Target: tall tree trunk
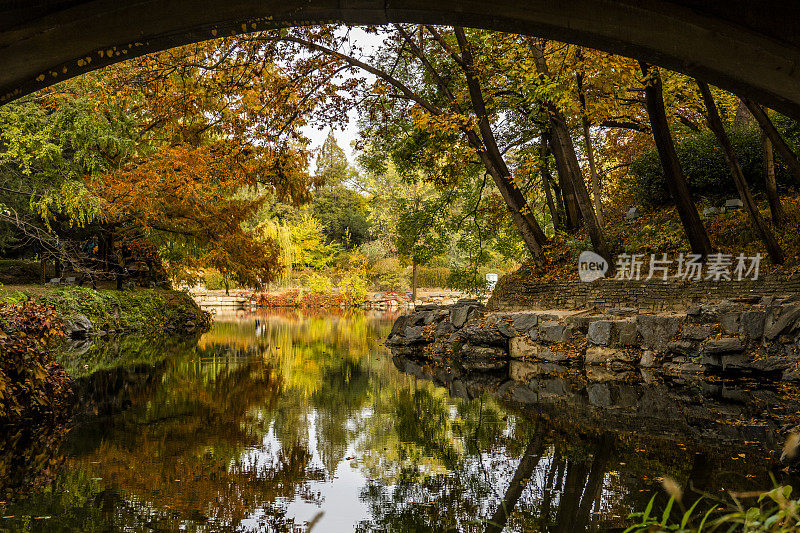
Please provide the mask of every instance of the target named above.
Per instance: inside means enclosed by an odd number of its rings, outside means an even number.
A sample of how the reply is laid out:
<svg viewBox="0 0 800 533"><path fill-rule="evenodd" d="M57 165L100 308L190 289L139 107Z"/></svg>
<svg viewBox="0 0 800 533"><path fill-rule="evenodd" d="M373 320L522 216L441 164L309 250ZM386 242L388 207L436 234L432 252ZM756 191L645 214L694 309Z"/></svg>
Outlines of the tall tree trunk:
<svg viewBox="0 0 800 533"><path fill-rule="evenodd" d="M573 143L563 113L555 106L548 102L547 106L551 129L551 143L560 173L564 173L571 184L576 200L585 223L595 252L607 260L609 265L609 273L613 273L614 262L592 204L577 158ZM531 42L530 47L537 65L537 69L542 73L548 75L549 71L541 48Z"/></svg>
<svg viewBox="0 0 800 533"><path fill-rule="evenodd" d="M787 165L796 181L800 184L800 163L796 155L783 138L775 127L763 108L758 104L746 98L742 98L743 101L761 127L762 131L767 135L772 144L774 149Z"/></svg>
<svg viewBox="0 0 800 533"><path fill-rule="evenodd" d="M548 159L547 158L548 153L546 139L542 136L540 139L540 167L542 183L545 195L546 201L551 217L553 223L554 231L558 231L560 228L560 223L559 214L553 199L550 182L551 182L551 178Z"/></svg>
<svg viewBox="0 0 800 533"><path fill-rule="evenodd" d="M649 116L655 142L664 172L668 188L675 202L678 213L688 239L692 252L705 257L712 253L713 249L696 207L691 198L686 180L681 168L674 145L666 115L663 99L661 78L657 67L652 66L640 61L640 65L645 78L645 91L647 112Z"/></svg>
<svg viewBox="0 0 800 533"><path fill-rule="evenodd" d="M556 164L556 168L563 209L564 219L563 227L570 232L576 231L581 226L581 214L572 180L570 176L570 168L563 147L558 141L552 131L552 124L547 135L547 140L550 147L550 151L553 155Z"/></svg>
<svg viewBox="0 0 800 533"><path fill-rule="evenodd" d="M737 189L748 213L762 240L773 263L781 265L784 261L784 254L774 235L766 222L761 215L753 199L737 158L723 125L714 100L707 83L697 80L707 111L707 116L709 127L715 135L722 149Z"/></svg>
<svg viewBox="0 0 800 533"><path fill-rule="evenodd" d="M590 122L588 116L588 109L586 103L585 94L583 90L583 72L576 72L576 79L579 97L579 101L582 109L582 123L586 152L589 166L594 208L597 219L600 226L604 226L604 216L602 211L601 192L601 187L598 173L596 167L590 132Z"/></svg>
<svg viewBox="0 0 800 533"><path fill-rule="evenodd" d="M765 187L773 223L776 227L781 228L785 221L785 213L783 209L777 189L775 170L773 149L772 144L766 134L762 132L762 145L764 164L764 169Z"/></svg>
<svg viewBox="0 0 800 533"><path fill-rule="evenodd" d="M474 147L481 148L475 144L483 145L479 155L505 200L514 221L536 264L540 266L544 264L543 246L547 241L546 236L534 217L523 194L513 179L500 151L492 130L479 81L475 75L473 56L463 28L455 27L454 30L463 59L465 76L471 102L478 121L479 139L473 130L467 129L467 135Z"/></svg>

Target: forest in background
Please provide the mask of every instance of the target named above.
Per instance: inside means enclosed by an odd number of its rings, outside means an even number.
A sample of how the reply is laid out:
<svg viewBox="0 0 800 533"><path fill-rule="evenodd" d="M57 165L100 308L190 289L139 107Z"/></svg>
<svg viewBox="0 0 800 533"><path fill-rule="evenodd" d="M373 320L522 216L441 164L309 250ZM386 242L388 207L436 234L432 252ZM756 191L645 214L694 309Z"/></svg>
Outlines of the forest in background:
<svg viewBox="0 0 800 533"><path fill-rule="evenodd" d="M792 229L800 206L794 187L800 180L797 123L702 82L624 57L552 41L491 31L412 25L360 28L381 43L367 53L346 27L322 26L278 30L208 41L134 59L75 78L0 107L0 255L7 260L40 260L43 275L135 276L139 284L263 289L301 286L315 293L341 289L357 296L368 290L405 291L412 283L472 290L485 286L485 272L507 272L527 263L526 276L574 279L577 254L589 248L613 262L614 254L689 251L705 257L715 251L764 253L771 266L795 267L800 246ZM357 168L352 167L332 135L315 151L301 131L309 126L330 130L344 127L353 108L358 110ZM742 210L721 214L707 210L731 198L742 198ZM633 206L642 213L633 223L625 223L625 212Z"/></svg>

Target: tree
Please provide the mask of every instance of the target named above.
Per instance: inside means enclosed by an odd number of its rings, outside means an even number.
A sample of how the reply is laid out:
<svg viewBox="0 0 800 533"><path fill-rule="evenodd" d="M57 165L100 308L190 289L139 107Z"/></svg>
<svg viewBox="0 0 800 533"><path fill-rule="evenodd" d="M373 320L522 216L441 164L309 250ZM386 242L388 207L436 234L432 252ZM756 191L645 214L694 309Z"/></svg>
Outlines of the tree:
<svg viewBox="0 0 800 533"><path fill-rule="evenodd" d="M769 139L772 145L789 168L796 181L800 184L800 162L795 154L780 134L762 107L758 104L748 99L744 98L742 100L758 123L764 133Z"/></svg>
<svg viewBox="0 0 800 533"><path fill-rule="evenodd" d="M707 112L708 125L717 138L721 147L740 196L748 213L762 240L773 263L781 265L784 261L784 254L774 235L761 215L753 199L735 153L726 132L709 87L705 82L698 81L698 85L706 106Z"/></svg>
<svg viewBox="0 0 800 533"><path fill-rule="evenodd" d="M675 202L678 213L693 252L706 257L713 251L710 241L694 204L690 196L687 183L679 162L668 123L664 106L661 77L657 68L640 61L641 70L645 78L645 94L647 110L650 120L654 139L656 144L668 187Z"/></svg>

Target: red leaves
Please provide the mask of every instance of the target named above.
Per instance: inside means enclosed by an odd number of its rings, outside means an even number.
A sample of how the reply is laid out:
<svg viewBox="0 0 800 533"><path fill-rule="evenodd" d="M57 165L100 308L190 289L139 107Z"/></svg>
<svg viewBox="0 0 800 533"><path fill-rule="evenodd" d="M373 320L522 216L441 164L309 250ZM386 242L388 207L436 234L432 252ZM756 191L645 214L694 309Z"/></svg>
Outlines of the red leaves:
<svg viewBox="0 0 800 533"><path fill-rule="evenodd" d="M52 360L49 349L63 336L62 322L52 307L28 301L20 305L7 305L0 308L0 325L2 329L0 336L0 366L0 424L12 423L24 418L39 417L59 418L67 407L71 391L70 378L64 369Z"/></svg>

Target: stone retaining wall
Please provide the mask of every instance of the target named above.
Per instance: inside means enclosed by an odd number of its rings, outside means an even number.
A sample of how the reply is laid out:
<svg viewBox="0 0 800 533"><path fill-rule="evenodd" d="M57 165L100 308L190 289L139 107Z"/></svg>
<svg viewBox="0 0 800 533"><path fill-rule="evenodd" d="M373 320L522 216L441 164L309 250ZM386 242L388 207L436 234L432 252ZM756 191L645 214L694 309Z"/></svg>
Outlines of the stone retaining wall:
<svg viewBox="0 0 800 533"><path fill-rule="evenodd" d="M643 313L634 308L609 308L604 312L554 310L515 312L489 311L474 300L462 300L450 307L420 306L413 314L401 317L395 323L387 343L397 356L421 356L470 371L504 373L517 381L525 381L533 375L548 371L556 372L579 368L624 372L640 367L660 369L670 373L741 372L764 374L786 380L800 380L800 295L782 298L752 296L695 306L682 313Z"/></svg>
<svg viewBox="0 0 800 533"><path fill-rule="evenodd" d="M634 307L643 311L656 312L671 310L682 311L704 302L733 299L746 295L771 296L784 296L800 292L800 278L774 276L754 281L659 281L642 281L603 279L588 283L578 281L560 282L549 282L527 281L512 273L500 281L488 304L490 308L497 310L542 309L560 308L565 309L594 308L600 311L616 307Z"/></svg>

